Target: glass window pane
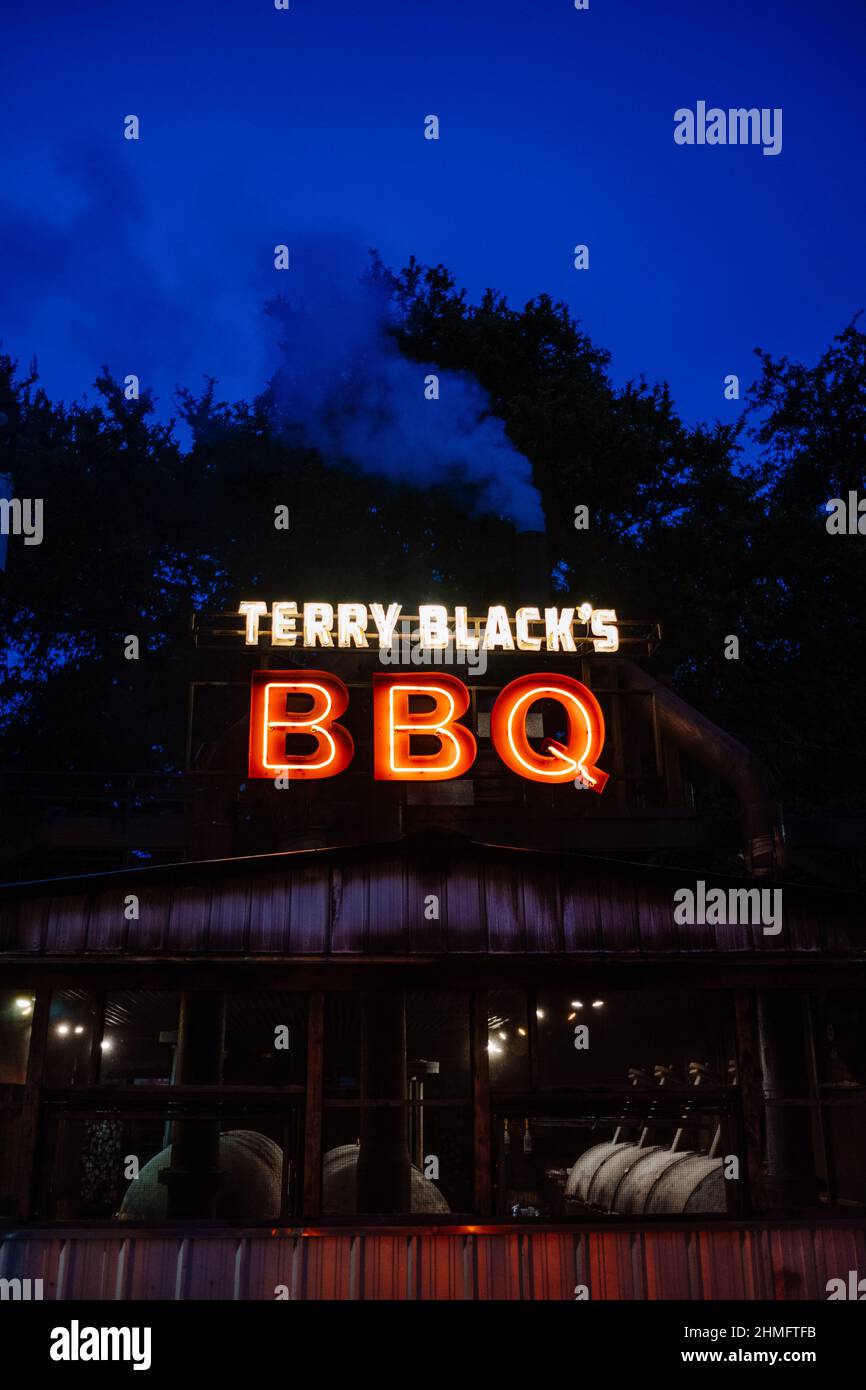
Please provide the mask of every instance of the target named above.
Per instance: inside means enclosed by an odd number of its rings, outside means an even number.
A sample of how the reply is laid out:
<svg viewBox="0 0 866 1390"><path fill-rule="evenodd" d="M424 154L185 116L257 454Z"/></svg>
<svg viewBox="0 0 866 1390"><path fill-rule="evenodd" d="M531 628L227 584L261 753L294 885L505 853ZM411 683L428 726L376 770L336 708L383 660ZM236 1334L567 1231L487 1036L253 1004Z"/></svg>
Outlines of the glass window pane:
<svg viewBox="0 0 866 1390"><path fill-rule="evenodd" d="M325 1000L324 1048L325 1096L332 1098L357 1098L360 1094L360 1001L358 993L346 992L327 993Z"/></svg>
<svg viewBox="0 0 866 1390"><path fill-rule="evenodd" d="M420 1117L405 1106L369 1106L362 1110L352 1107L328 1107L324 1113L323 1136L322 1210L325 1215L378 1214L446 1214L472 1210L472 1117L468 1107L420 1107Z"/></svg>
<svg viewBox="0 0 866 1390"><path fill-rule="evenodd" d="M452 991L406 991L403 995L405 1019L405 1038L401 1035L396 1016L391 1009L392 1026L388 1041L380 1029L383 1000L399 1001L400 992L369 996L355 993L330 993L326 998L325 1025L325 1094L330 1098L357 1098L362 1094L362 1029L364 1009L370 1010L370 1035L377 1034L376 1048L403 1048L405 1052L404 1084L400 1095L393 1090L397 1080L391 1078L391 1098L436 1099L468 1098L471 1084L469 995ZM379 1073L379 1057L371 1057L368 1075L367 1095L372 1095L373 1075Z"/></svg>
<svg viewBox="0 0 866 1390"><path fill-rule="evenodd" d="M50 1088L62 1088L89 1084L91 1079L91 1053L94 1031L98 1026L96 997L91 991L77 989L66 989L53 992L51 998L44 1075L45 1085Z"/></svg>
<svg viewBox="0 0 866 1390"><path fill-rule="evenodd" d="M180 1007L180 993L140 990L115 992L107 995L100 1061L100 1082L113 1085L167 1085L173 1080Z"/></svg>
<svg viewBox="0 0 866 1390"><path fill-rule="evenodd" d="M529 1035L526 992L518 989L488 992L488 1047L490 1082L492 1088L509 1091L526 1090L530 1084L529 1059Z"/></svg>
<svg viewBox="0 0 866 1390"><path fill-rule="evenodd" d="M417 1157L413 1153L416 1171L439 1191L451 1213L471 1213L474 1208L474 1190L472 1114L469 1108L422 1106L415 1123L420 1124L421 1132L415 1136ZM415 1178L416 1187L420 1179Z"/></svg>
<svg viewBox="0 0 866 1390"><path fill-rule="evenodd" d="M658 1093L647 1092L623 1102L600 1100L584 1106L552 1110L533 1107L526 1113L500 1111L494 1115L493 1148L497 1213L523 1220L553 1220L614 1216L723 1214L738 1202L737 1183L724 1180L723 1153L730 1152L731 1132L729 1121L716 1109L700 1108L688 1102L662 1104Z"/></svg>
<svg viewBox="0 0 866 1390"><path fill-rule="evenodd" d="M159 1176L170 1169L174 1148L182 1144L185 1168L191 1155L198 1155L198 1172L193 1164L190 1192L199 1203L210 1172L217 1171L213 1215L215 1219L272 1220L280 1218L283 1174L286 1182L285 1212L293 1212L298 1184L298 1111L294 1107L284 1116L239 1115L220 1119L187 1114L182 1117L125 1116L116 1111L88 1117L49 1115L43 1130L43 1156L37 1214L45 1219L68 1220L82 1219L160 1221L167 1218L169 1186ZM191 1215L206 1215L199 1206ZM182 1208L172 1215L184 1216Z"/></svg>
<svg viewBox="0 0 866 1390"><path fill-rule="evenodd" d="M823 1128L832 1172L834 1204L845 1208L866 1207L866 1110L861 1102L852 1104L828 1105L822 1107Z"/></svg>
<svg viewBox="0 0 866 1390"><path fill-rule="evenodd" d="M306 1072L307 997L299 992L269 992L229 993L226 997L226 1020L223 1080L226 1085L256 1085L271 1086L304 1085Z"/></svg>
<svg viewBox="0 0 866 1390"><path fill-rule="evenodd" d="M0 1096L0 1219L19 1219L21 1215L16 1188L17 1176L17 1162L21 1149L23 1089L17 1087Z"/></svg>
<svg viewBox="0 0 866 1390"><path fill-rule="evenodd" d="M813 1011L815 1048L819 1082L822 1086L839 1092L866 1085L866 993L854 990L842 990L813 995Z"/></svg>
<svg viewBox="0 0 866 1390"><path fill-rule="evenodd" d="M585 989L580 986L544 986L537 991L538 1076L541 1089L564 1089L581 1086L658 1084L663 1078L667 1086L721 1086L733 1079L732 1060L734 1053L730 998L719 992L684 993L661 991L612 992Z"/></svg>
<svg viewBox="0 0 866 1390"><path fill-rule="evenodd" d="M463 1098L470 1094L470 1050L469 1046L470 1016L468 995L452 991L408 991L406 996L407 1050L408 1073L411 1080L410 1099Z"/></svg>
<svg viewBox="0 0 866 1390"><path fill-rule="evenodd" d="M21 1084L26 1080L27 1064L35 996L30 992L2 990L0 994L0 1084Z"/></svg>

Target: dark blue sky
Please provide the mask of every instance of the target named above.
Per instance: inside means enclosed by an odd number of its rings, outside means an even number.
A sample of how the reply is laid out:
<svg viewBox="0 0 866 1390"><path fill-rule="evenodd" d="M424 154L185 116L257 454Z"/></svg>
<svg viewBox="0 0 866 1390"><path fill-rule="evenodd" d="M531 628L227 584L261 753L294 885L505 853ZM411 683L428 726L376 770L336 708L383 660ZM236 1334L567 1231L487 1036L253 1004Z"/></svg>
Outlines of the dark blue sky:
<svg viewBox="0 0 866 1390"><path fill-rule="evenodd" d="M80 398L103 361L155 388L166 410L174 384L197 386L204 372L219 376L223 394L253 394L274 365L272 334L259 309L267 295L292 289L291 275L273 271L273 246L286 241L301 272L304 248L318 243L339 274L371 244L396 268L410 256L447 264L474 298L490 285L518 304L542 291L566 300L596 343L611 349L613 378L667 379L686 419L730 419L738 408L722 399L724 374L754 375L754 346L811 361L866 301L863 265L865 0L659 0L596 0L582 13L568 0L441 0L429 5L400 0L293 0L287 14L267 0L122 3L20 5L3 19L0 54L4 173L0 185L0 339L15 356L37 355L50 393ZM719 106L782 107L783 152L774 159L755 147L683 148L673 143L674 110L702 99ZM442 121L439 143L423 140L423 118L433 112ZM572 269L572 246L590 245L590 272ZM140 116L141 141L123 140L123 117Z"/></svg>

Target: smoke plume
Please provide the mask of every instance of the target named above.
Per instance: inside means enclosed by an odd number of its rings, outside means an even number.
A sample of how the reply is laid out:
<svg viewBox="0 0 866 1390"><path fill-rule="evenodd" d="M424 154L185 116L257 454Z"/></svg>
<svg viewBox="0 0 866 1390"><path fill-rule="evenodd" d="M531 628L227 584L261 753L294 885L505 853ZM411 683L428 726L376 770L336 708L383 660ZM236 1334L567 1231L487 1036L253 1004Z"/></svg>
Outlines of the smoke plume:
<svg viewBox="0 0 866 1390"><path fill-rule="evenodd" d="M471 375L413 361L402 355L389 328L393 316L386 285L368 273L334 270L347 262L345 248L292 246L286 293L269 306L280 332L280 364L273 381L275 403L285 434L295 442L315 447L330 462L401 482L452 488L459 506L504 516L520 529L544 529L543 515L529 460L513 447L483 388ZM438 400L425 397L425 377L438 377Z"/></svg>

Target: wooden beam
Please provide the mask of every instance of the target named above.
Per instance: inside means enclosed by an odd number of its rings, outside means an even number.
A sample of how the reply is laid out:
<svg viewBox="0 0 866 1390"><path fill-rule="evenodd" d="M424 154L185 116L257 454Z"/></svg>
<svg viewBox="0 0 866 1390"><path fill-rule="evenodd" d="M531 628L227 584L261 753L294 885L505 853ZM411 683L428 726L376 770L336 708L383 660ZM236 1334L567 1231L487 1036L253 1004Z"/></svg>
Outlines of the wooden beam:
<svg viewBox="0 0 866 1390"><path fill-rule="evenodd" d="M307 1044L307 1066L304 1134L303 1213L305 1218L318 1216L321 1211L322 1189L322 1134L324 1067L324 994L320 991L310 994L309 1001Z"/></svg>
<svg viewBox="0 0 866 1390"><path fill-rule="evenodd" d="M735 994L735 1022L738 1083L742 1118L742 1135L745 1146L746 1198L744 1214L758 1214L766 1205L763 1155L764 1093L757 1026L755 992L750 990L738 990Z"/></svg>
<svg viewBox="0 0 866 1390"><path fill-rule="evenodd" d="M35 1159L40 1117L40 1099L48 1035L51 994L49 990L40 990L36 995L31 1032L27 1069L18 1135L18 1144L14 1200L18 1219L28 1219L32 1208Z"/></svg>
<svg viewBox="0 0 866 1390"><path fill-rule="evenodd" d="M488 1013L487 992L475 992L472 997L473 1152L474 1174L474 1211L479 1216L491 1215L492 1209L491 1126L489 1074L488 1031Z"/></svg>

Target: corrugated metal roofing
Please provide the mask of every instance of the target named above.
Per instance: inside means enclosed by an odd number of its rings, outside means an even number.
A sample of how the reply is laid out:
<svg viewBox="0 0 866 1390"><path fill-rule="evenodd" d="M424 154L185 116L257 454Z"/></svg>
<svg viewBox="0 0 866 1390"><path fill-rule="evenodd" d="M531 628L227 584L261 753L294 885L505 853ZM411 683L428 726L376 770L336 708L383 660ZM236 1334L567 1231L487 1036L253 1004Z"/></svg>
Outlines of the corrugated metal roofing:
<svg viewBox="0 0 866 1390"><path fill-rule="evenodd" d="M866 1229L861 1224L796 1227L483 1233L290 1232L177 1235L153 1232L78 1235L19 1233L0 1239L0 1278L43 1278L45 1299L145 1300L150 1299L273 1299L278 1286L284 1286L291 1300L520 1300L574 1300L576 1285L586 1285L591 1300L728 1299L767 1300L826 1299L827 1281L866 1267Z"/></svg>
<svg viewBox="0 0 866 1390"><path fill-rule="evenodd" d="M418 841L385 846L308 851L12 886L0 891L0 951L9 954L67 956L223 955L344 957L348 955L433 957L449 954L550 954L691 957L716 953L806 954L865 959L864 900L857 896L783 885L783 931L766 935L760 925L678 925L674 919L674 891L695 885L697 876L683 871L558 854L543 854L459 841ZM706 876L707 885L761 889L766 883ZM138 898L138 916L128 919L130 893Z"/></svg>

